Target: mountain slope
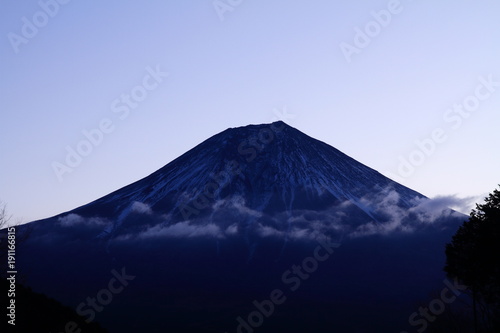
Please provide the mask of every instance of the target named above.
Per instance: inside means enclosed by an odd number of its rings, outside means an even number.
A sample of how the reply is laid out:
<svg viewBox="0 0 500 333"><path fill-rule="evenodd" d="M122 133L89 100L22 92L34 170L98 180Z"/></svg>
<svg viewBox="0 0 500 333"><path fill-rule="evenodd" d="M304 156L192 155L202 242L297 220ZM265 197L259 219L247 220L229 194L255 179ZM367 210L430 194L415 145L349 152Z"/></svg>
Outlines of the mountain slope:
<svg viewBox="0 0 500 333"><path fill-rule="evenodd" d="M129 286L95 317L113 332L133 332L140 329L155 332L245 331L239 319L255 311L255 301L268 300L273 289L281 291L286 299L258 328L260 333L279 330L329 332L334 328L339 332L385 331L403 329L416 305L443 284L444 246L464 217L446 208L435 208L430 199L385 177L334 148L308 136L282 122L228 129L208 139L149 176L79 208L48 219L31 223L31 237L19 251L19 264L32 287L76 308L90 295L94 295L107 286L113 271L125 271L134 277ZM361 310L365 321L356 320Z"/></svg>
<svg viewBox="0 0 500 333"><path fill-rule="evenodd" d="M251 211L273 215L284 213L291 217L293 210L308 209L323 210L348 202L358 208L351 213L364 218L356 220L377 223L387 222L391 217L381 206L388 203L380 202L390 198L399 209L409 209L419 205L425 197L420 194L385 177L376 171L358 162L329 145L308 136L282 122L250 126L229 129L208 139L151 175L71 212L87 218L97 217L111 220L105 232L117 232L125 217L141 205L157 214L168 215L171 223L209 218L217 209L228 206L227 200L240 200L238 204ZM345 227L352 228L357 224L352 221Z"/></svg>

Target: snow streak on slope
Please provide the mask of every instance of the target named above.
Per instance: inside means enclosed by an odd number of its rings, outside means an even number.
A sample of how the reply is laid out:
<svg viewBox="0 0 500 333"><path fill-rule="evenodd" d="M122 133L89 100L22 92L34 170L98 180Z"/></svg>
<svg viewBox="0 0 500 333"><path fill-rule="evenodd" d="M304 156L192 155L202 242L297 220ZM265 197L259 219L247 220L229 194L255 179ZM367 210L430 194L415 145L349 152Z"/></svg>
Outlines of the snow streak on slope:
<svg viewBox="0 0 500 333"><path fill-rule="evenodd" d="M427 200L424 196L389 179L332 147L308 136L282 122L276 122L271 124L255 125L228 129L208 139L149 176L72 212L87 217L98 216L113 221L113 226L108 226L106 230L113 235L143 231L154 225L172 231L172 225L180 223L203 226L216 225L224 236L228 230L237 230L249 239L254 234L289 234L298 230L297 225L310 221L310 214L322 213L331 220L321 222L332 228L341 222L357 235L398 230L410 230L414 226L401 226L401 221L396 221L394 211L399 214L397 218L411 219L411 209L416 207L421 200ZM137 210L130 208L138 203L151 209L147 219L143 218L132 226L125 221L130 214L137 214Z"/></svg>

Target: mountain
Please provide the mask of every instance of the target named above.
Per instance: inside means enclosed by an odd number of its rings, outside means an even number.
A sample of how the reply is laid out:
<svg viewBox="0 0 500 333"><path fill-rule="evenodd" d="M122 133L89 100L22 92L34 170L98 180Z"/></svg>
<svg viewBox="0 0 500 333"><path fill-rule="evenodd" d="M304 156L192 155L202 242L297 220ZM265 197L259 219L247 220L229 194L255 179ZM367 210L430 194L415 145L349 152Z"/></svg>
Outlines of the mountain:
<svg viewBox="0 0 500 333"><path fill-rule="evenodd" d="M79 208L23 227L30 229L30 237L19 250L19 266L31 287L75 308L78 314L99 322L111 332L268 332L275 331L354 332L393 331L408 329L410 316L422 302L429 302L431 293L443 288L444 247L465 217L447 208L438 207L428 198L387 178L325 143L312 138L282 122L228 129L208 139L149 176Z"/></svg>

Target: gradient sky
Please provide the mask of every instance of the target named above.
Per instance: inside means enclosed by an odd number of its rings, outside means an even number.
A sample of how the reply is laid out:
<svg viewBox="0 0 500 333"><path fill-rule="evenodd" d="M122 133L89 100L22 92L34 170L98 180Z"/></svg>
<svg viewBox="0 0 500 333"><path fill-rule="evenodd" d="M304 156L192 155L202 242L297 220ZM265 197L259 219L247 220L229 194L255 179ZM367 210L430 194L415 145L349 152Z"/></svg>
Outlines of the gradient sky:
<svg viewBox="0 0 500 333"><path fill-rule="evenodd" d="M500 184L500 19L500 3L496 1L374 1L205 0L187 1L73 1L63 4L50 0L1 1L0 20L0 92L0 197L16 220L26 222L55 215L87 203L152 173L207 138L227 128L269 122L280 118L305 133L329 144L389 177L427 196L484 197ZM53 162L65 164L68 146L76 150L79 145L89 153L69 172L57 177ZM106 132L87 150L84 133L100 127ZM128 106L122 98L133 93L137 100ZM149 72L160 71L156 82ZM402 167L403 158L414 165Z"/></svg>

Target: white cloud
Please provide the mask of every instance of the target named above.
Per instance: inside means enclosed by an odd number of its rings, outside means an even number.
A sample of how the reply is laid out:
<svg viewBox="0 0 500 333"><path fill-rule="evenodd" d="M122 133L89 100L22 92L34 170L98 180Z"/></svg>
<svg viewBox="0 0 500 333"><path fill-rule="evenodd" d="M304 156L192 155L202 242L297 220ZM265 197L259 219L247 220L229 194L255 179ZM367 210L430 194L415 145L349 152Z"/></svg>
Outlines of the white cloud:
<svg viewBox="0 0 500 333"><path fill-rule="evenodd" d="M476 198L459 198L455 196L441 196L433 198L422 198L416 197L410 202L413 206L407 209L400 206L399 194L391 188L386 188L378 194L363 198L362 202L370 207L374 212L378 216L384 217L384 221L371 221L358 227L351 233L350 237L358 237L376 234L386 235L393 232L413 232L419 224L430 224L434 223L439 219L454 216L459 216L459 213L452 212L451 208L459 207L463 208L469 205Z"/></svg>
<svg viewBox="0 0 500 333"><path fill-rule="evenodd" d="M285 236L285 234L284 232L270 226L264 226L260 224L257 227L257 234L261 237L265 238L270 237L280 237L280 238Z"/></svg>
<svg viewBox="0 0 500 333"><path fill-rule="evenodd" d="M378 234L381 235L386 235L397 231L401 232L406 233L414 231L414 227L407 224L403 224L401 220L394 219L387 222L383 222L383 223L371 221L356 228L349 236L353 238Z"/></svg>
<svg viewBox="0 0 500 333"><path fill-rule="evenodd" d="M257 234L261 237L275 237L292 239L297 240L315 240L326 235L331 236L335 235L341 239L346 227L342 223L343 218L347 217L346 213L339 211L324 211L320 212L303 210L293 212L287 220L279 226L264 225L260 223L257 224L256 229ZM284 218L281 215L276 219Z"/></svg>
<svg viewBox="0 0 500 333"><path fill-rule="evenodd" d="M317 230L309 229L293 228L290 232L288 236L292 239L308 239L313 240L318 238L321 234Z"/></svg>
<svg viewBox="0 0 500 333"><path fill-rule="evenodd" d="M166 226L164 225L158 225L154 226L139 234L139 237L143 238L158 237L169 237L180 238L184 237L188 238L197 237L210 237L219 238L223 237L223 233L220 228L216 225L212 223L201 225L196 225L192 224L188 221L181 222L171 225Z"/></svg>
<svg viewBox="0 0 500 333"><path fill-rule="evenodd" d="M212 209L215 211L219 209L232 208L236 209L238 213L258 218L263 216L263 212L249 208L246 204L245 199L241 196L235 196L228 199L218 200L212 205Z"/></svg>
<svg viewBox="0 0 500 333"><path fill-rule="evenodd" d="M58 218L58 222L59 222L61 226L63 226L67 227L75 225L84 223L85 219L79 215L71 213L65 216L61 217Z"/></svg>
<svg viewBox="0 0 500 333"><path fill-rule="evenodd" d="M218 200L214 202L213 210L230 210L230 218L236 221L227 220L227 216L223 214L225 220L221 221L214 215L201 223L191 220L173 223L169 216L163 216L164 223L150 227L138 234L122 235L119 239L162 237L189 238L205 237L222 239L249 232L255 237L266 238L270 237L300 240L313 240L323 236L338 237L345 235L352 237L359 237L377 234L386 235L397 232L404 233L413 232L422 224L434 223L438 218L450 216L454 213L447 207L460 204L466 204L471 198L461 199L451 196L431 199L415 197L410 203L413 208L405 208L401 201L400 194L392 188L388 187L382 191L373 193L362 198L356 204L348 200L322 211L298 210L283 212L273 216L266 215L262 212L249 208L243 197L234 197L228 200ZM351 221L352 216L348 215L352 211L353 205L360 207L369 212L372 219L366 216L366 223L359 225L359 220ZM130 210L145 214L154 214L149 205L139 202L134 202ZM241 222L247 219L255 222L248 228L241 228ZM82 220L77 216L71 216L66 223L76 223Z"/></svg>
<svg viewBox="0 0 500 333"><path fill-rule="evenodd" d="M149 215L153 214L153 212L150 206L146 204L141 202L136 201L132 203L131 209L132 211L138 213Z"/></svg>
<svg viewBox="0 0 500 333"><path fill-rule="evenodd" d="M230 225L227 229L226 228L225 234L230 235L234 235L238 233L238 226L235 224Z"/></svg>
<svg viewBox="0 0 500 333"><path fill-rule="evenodd" d="M69 227L83 224L89 226L101 226L107 224L107 221L99 217L85 218L77 214L72 213L58 218L58 220L61 226L65 227Z"/></svg>
<svg viewBox="0 0 500 333"><path fill-rule="evenodd" d="M481 201L482 196L476 196L461 198L455 195L449 195L445 196L437 196L428 200L417 199L416 201L418 209L427 210L433 212L439 211L444 209L449 208L453 209L464 214L469 214L475 203Z"/></svg>

